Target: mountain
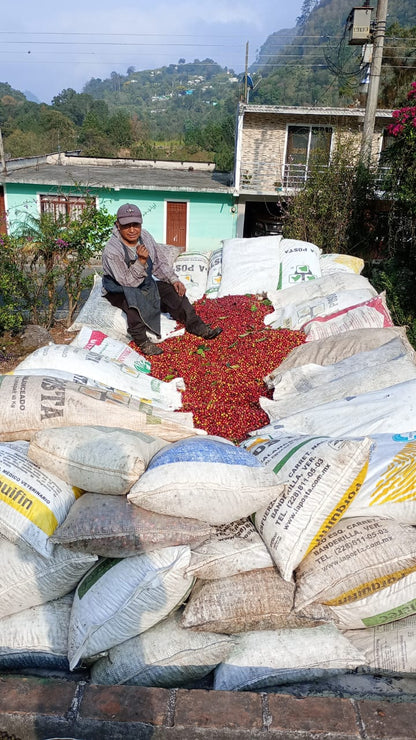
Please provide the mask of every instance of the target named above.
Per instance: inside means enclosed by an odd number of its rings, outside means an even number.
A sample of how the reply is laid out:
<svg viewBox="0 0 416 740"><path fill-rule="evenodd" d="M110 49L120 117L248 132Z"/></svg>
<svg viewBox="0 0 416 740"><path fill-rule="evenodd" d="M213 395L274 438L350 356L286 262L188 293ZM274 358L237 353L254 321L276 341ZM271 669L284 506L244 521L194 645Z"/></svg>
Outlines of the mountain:
<svg viewBox="0 0 416 740"><path fill-rule="evenodd" d="M42 102L37 97L35 94L28 90L26 90L25 89L24 94L27 100L33 102L38 103Z"/></svg>
<svg viewBox="0 0 416 740"><path fill-rule="evenodd" d="M113 71L108 79L91 78L79 94L69 87L54 98L51 106L39 104L31 93L16 91L7 83L0 83L0 124L10 156L26 156L57 148L79 149L91 156L131 156L142 158L191 159L216 162L219 168L228 169L233 157L236 108L245 91L244 76L207 58L186 63L184 59L157 69L137 71L132 65L124 75ZM362 47L348 44L347 19L353 7L351 0L305 0L295 29L278 29L266 39L250 69L253 86L250 90L250 103L283 105L338 106L354 105L362 90L360 83L363 76L361 61ZM379 105L393 107L402 103L411 81L415 80L416 54L416 0L389 0L387 29L383 57Z"/></svg>
<svg viewBox="0 0 416 740"><path fill-rule="evenodd" d="M260 50L255 87L249 99L254 103L289 105L350 105L360 93L359 85L362 74L360 67L362 47L348 45L347 20L354 5L350 0L321 0L305 19L297 26L293 37L287 45L282 47L283 36L275 33L270 35ZM398 27L409 29L416 26L416 0L389 0L385 48L387 61L389 44L397 47L397 39L388 40L389 28L396 34ZM396 85L396 101L408 84L412 65L408 64L409 69L402 84ZM409 39L407 53L414 53L414 43ZM384 103L389 105L395 103L392 95ZM403 65L403 56L397 64ZM377 8L377 0L372 4Z"/></svg>

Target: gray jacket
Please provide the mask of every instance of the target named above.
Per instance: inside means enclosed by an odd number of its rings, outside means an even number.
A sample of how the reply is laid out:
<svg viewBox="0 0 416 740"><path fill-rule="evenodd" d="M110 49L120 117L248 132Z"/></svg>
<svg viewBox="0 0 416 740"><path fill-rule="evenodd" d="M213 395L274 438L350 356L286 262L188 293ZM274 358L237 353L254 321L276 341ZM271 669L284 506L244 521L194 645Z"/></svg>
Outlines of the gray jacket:
<svg viewBox="0 0 416 740"><path fill-rule="evenodd" d="M137 257L135 248L126 247L129 254L134 263L129 266L126 264L123 244L118 229L114 226L112 235L105 246L102 255L102 263L104 274L109 275L121 285L128 287L138 287L147 276L146 266L136 259ZM148 251L153 264L153 276L158 279L170 283L174 283L179 279L174 269L174 262L180 252L179 248L169 245L161 245L156 242L150 233L142 228L141 238ZM107 292L103 288L103 295Z"/></svg>

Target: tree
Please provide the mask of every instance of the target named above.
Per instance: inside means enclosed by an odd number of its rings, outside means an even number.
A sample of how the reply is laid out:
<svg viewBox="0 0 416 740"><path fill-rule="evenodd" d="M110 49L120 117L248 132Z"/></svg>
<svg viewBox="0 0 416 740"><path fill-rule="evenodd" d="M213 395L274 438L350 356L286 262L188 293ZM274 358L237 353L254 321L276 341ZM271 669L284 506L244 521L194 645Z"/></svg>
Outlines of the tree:
<svg viewBox="0 0 416 740"><path fill-rule="evenodd" d="M320 167L319 160L311 170L306 183L288 203L283 233L285 237L308 241L316 244L326 252L353 254L364 257L370 253L373 245L374 237L371 213L375 198L375 173L360 164L353 165L352 161L354 154L353 142L344 137L338 139L328 167ZM358 150L356 156L358 162Z"/></svg>
<svg viewBox="0 0 416 740"><path fill-rule="evenodd" d="M398 105L405 96L414 77L414 68L416 60L416 46L415 42L416 32L416 27L410 28L402 28L397 23L387 28L386 39L383 52L383 73L381 81L380 98L381 106L390 107Z"/></svg>
<svg viewBox="0 0 416 740"><path fill-rule="evenodd" d="M2 297L0 301L0 331L20 327L26 315L29 322L40 323L49 328L53 323L57 308L62 303L65 292L68 299L67 326L71 324L83 288L90 283L90 278L85 275L85 269L92 257L100 253L113 228L114 218L104 209L96 210L94 201L87 193L84 197L88 203L77 219L62 215L56 220L51 213L43 213L38 216L28 215L24 223L13 235L0 238L0 290Z"/></svg>
<svg viewBox="0 0 416 740"><path fill-rule="evenodd" d="M77 126L81 126L85 117L91 108L93 101L92 96L84 93L77 93L73 88L64 89L64 90L52 99L52 106L64 114L74 122Z"/></svg>
<svg viewBox="0 0 416 740"><path fill-rule="evenodd" d="M387 258L379 265L373 265L370 276L373 284L379 292L386 291L389 308L395 324L407 326L407 335L412 344L416 348L416 294L414 289L416 277L416 255L414 247L416 236L416 82L412 82L404 105L392 112L394 121L387 129L394 142L383 152L382 163L386 166L387 172L383 186L385 199L389 202L388 225Z"/></svg>
<svg viewBox="0 0 416 740"><path fill-rule="evenodd" d="M126 111L118 110L109 118L106 128L108 134L113 145L119 147L128 147L132 143L133 135L132 123L129 115Z"/></svg>
<svg viewBox="0 0 416 740"><path fill-rule="evenodd" d="M303 28L308 20L312 12L319 4L320 0L303 0L303 4L302 4L300 16L296 20L296 24L298 28Z"/></svg>

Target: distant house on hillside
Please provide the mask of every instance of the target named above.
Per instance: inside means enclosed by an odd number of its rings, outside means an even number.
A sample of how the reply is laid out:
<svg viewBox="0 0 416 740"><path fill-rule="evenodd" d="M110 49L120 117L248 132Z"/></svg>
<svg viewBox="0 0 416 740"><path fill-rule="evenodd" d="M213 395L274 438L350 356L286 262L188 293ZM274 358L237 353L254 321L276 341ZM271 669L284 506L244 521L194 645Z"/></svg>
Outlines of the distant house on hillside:
<svg viewBox="0 0 416 740"><path fill-rule="evenodd" d="M279 231L281 212L279 205L282 198L290 198L307 180L311 167L317 165L317 155L319 151L319 167L328 167L337 137L347 138L353 162L353 150L359 151L365 110L361 108L293 107L240 103L238 108L234 178L235 194L238 200L238 223L237 230L240 235L250 236ZM372 147L373 158L377 161L386 143L386 128L392 119L392 110L377 110Z"/></svg>
<svg viewBox="0 0 416 740"><path fill-rule="evenodd" d="M29 213L36 216L44 212L56 214L65 213L76 214L85 204L86 195L94 197L98 208L103 206L114 215L121 203L130 202L138 204L144 214L144 227L153 234L157 241L176 245L187 251L206 253L219 248L222 239L234 237L236 233L235 199L229 173L216 173L214 165L203 163L90 158L81 157L76 152L6 161L6 169L0 175L0 231L14 231Z"/></svg>

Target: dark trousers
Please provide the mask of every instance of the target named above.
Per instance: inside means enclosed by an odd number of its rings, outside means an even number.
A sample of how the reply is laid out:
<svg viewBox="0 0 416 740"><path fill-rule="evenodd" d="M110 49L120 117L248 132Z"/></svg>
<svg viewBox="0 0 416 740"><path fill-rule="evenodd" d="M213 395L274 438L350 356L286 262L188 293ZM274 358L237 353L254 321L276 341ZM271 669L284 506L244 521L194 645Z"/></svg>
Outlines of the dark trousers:
<svg viewBox="0 0 416 740"><path fill-rule="evenodd" d="M161 302L161 312L170 314L175 320L184 325L187 331L194 334L198 334L205 325L201 318L196 314L195 310L186 296L179 296L173 286L169 283L161 281L156 281ZM124 293L113 293L107 293L105 297L112 305L121 309L126 313L128 330L136 344L140 344L147 340L146 327L137 309L129 307L125 298Z"/></svg>

